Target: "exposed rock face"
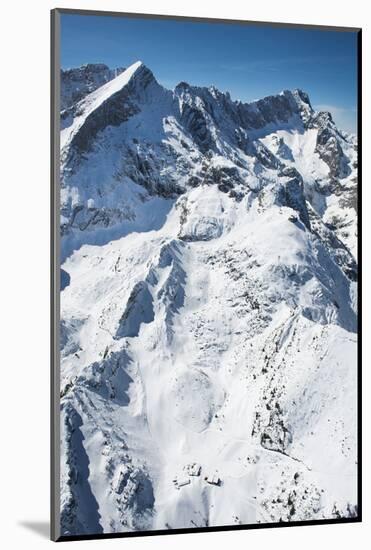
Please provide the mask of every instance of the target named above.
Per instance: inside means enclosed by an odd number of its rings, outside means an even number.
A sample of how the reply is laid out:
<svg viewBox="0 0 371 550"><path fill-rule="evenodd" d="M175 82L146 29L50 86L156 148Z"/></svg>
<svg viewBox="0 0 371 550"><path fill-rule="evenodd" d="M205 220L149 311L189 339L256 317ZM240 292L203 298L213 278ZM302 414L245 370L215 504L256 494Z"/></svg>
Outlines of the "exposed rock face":
<svg viewBox="0 0 371 550"><path fill-rule="evenodd" d="M213 87L203 88L182 82L172 91L164 89L140 61L114 77L105 66L87 66L65 75L61 141L61 373L62 441L61 520L63 534L113 532L351 517L357 514L356 477L356 421L357 243L356 239L357 139L337 129L330 114L315 112L305 91L287 91L250 103L240 103ZM197 463L202 474L189 477L189 465ZM82 97L71 90L81 80Z"/></svg>
<svg viewBox="0 0 371 550"><path fill-rule="evenodd" d="M114 78L121 74L125 69L121 67L114 69L110 69L107 65L100 63L94 64L87 64L77 68L61 70L61 110L63 111L80 101L87 95Z"/></svg>
<svg viewBox="0 0 371 550"><path fill-rule="evenodd" d="M175 89L175 93L179 98L180 118L180 122L185 129L189 132L201 152L204 153L216 147L208 126L207 119L212 117L213 109L212 104L196 95L194 88L190 87L184 83L180 83Z"/></svg>
<svg viewBox="0 0 371 550"><path fill-rule="evenodd" d="M83 118L83 123L79 126L78 131L74 133L70 141L69 146L75 153L82 155L90 150L93 143L98 133L111 126L119 126L135 114L140 112L138 105L142 95L151 83L156 85L153 75L146 67L141 66L125 86L109 96L106 101L99 102L99 104L84 117L84 112L89 108L87 103L83 101L74 105L64 112L63 117L68 117L72 119Z"/></svg>
<svg viewBox="0 0 371 550"><path fill-rule="evenodd" d="M291 169L285 170L285 169L280 173L284 176L288 176L287 180L280 189L278 194L279 204L286 206L297 212L298 216L308 229L310 230L310 222L304 192L303 180L300 174L296 174L292 177L290 177L291 173Z"/></svg>
<svg viewBox="0 0 371 550"><path fill-rule="evenodd" d="M330 175L333 179L346 177L350 173L348 166L349 160L345 155L341 145L342 138L333 121L331 114L326 112L320 112L314 116L310 122L311 127L318 128L316 147L316 151L322 159L329 167L330 171Z"/></svg>
<svg viewBox="0 0 371 550"><path fill-rule="evenodd" d="M138 336L140 327L142 323L149 323L154 320L153 301L151 294L146 283L142 281L136 284L131 293L124 313L122 317L115 338L130 337Z"/></svg>
<svg viewBox="0 0 371 550"><path fill-rule="evenodd" d="M120 207L121 200L115 202L119 207L97 206L105 195L107 186L112 190L120 187L117 183L124 174L151 193L167 197L183 193L187 188L206 183L218 185L220 190L239 199L248 184L248 164L252 162L255 175L261 182L263 170L276 170L278 179L285 169L291 169L296 164L291 149L282 136L273 133L272 141L268 147L265 142L268 127L283 132L288 128L295 128L301 132L316 131L316 144L311 153L328 166L328 175L320 182L299 184L304 179L301 173L296 183L304 187L305 200L317 202L327 199L311 197L333 193L342 188L341 181L350 176L351 158L344 153L344 144L347 148L355 146L335 127L330 113L317 113L313 111L308 96L300 90L286 91L277 96L271 96L250 104L232 101L229 94L224 94L213 88L198 88L183 82L176 87L173 94L159 86L150 70L141 64L126 82L95 107L92 99L80 101L63 112L66 123L64 132L70 136L62 152L62 185L66 181L70 187L75 178L81 198L72 202L70 192L63 203L64 231L77 226L82 229L99 226L108 227L133 218L127 203ZM103 135L100 140L102 153L109 141L104 134L138 116L150 116L153 131L150 139L139 140L135 137L115 143L115 150L122 149L123 159L113 161L112 182L102 180L93 186L90 200L93 205L87 211L82 199L85 190L78 183L85 177L78 174L84 167L84 156L93 152L99 134ZM349 191L341 192L343 204L354 206L354 184ZM228 158L231 164L217 166L215 161L218 156ZM336 224L342 231L347 222L336 219ZM308 219L301 205L300 216L307 225ZM288 202L283 193L282 197L285 205L292 207ZM152 115L141 112L152 109ZM292 189L295 183L291 182L287 187ZM71 122L81 120L80 124ZM99 154L95 154L98 163Z"/></svg>

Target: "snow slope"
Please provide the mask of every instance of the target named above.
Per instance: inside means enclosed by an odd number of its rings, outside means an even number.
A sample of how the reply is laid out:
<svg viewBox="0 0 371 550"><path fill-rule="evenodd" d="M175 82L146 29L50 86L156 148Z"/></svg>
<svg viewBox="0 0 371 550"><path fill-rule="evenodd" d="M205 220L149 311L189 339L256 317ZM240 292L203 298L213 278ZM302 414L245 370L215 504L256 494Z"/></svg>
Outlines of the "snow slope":
<svg viewBox="0 0 371 550"><path fill-rule="evenodd" d="M61 110L63 111L82 99L87 95L114 78L126 69L120 67L112 70L106 65L102 63L95 64L87 64L77 68L61 70Z"/></svg>
<svg viewBox="0 0 371 550"><path fill-rule="evenodd" d="M348 517L357 515L356 396L357 389L356 236L356 144L354 138L338 131L328 113L314 113L307 94L296 89L249 104L235 102L214 88L197 88L181 82L172 92L160 86L148 68L138 62L63 113L61 184L61 226L63 285L61 296L61 530L65 534L133 531Z"/></svg>

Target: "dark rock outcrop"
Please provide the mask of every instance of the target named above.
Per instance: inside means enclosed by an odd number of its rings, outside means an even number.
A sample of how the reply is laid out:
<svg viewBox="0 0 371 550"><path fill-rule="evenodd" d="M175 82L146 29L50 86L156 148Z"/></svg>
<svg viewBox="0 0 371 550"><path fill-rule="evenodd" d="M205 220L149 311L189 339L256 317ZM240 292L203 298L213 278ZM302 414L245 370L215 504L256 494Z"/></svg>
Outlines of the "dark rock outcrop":
<svg viewBox="0 0 371 550"><path fill-rule="evenodd" d="M61 109L62 111L81 101L85 96L91 93L123 72L125 69L122 67L111 69L106 65L102 63L97 63L93 64L87 64L80 67L63 70L61 70Z"/></svg>

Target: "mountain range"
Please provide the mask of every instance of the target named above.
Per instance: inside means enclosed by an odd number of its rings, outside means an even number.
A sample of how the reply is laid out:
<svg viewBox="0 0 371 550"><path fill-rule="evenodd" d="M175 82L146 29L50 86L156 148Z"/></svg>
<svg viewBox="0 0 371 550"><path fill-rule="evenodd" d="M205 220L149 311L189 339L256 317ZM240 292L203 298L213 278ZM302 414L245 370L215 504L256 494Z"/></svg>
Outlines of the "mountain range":
<svg viewBox="0 0 371 550"><path fill-rule="evenodd" d="M91 64L61 72L61 149L60 153L61 253L61 529L67 535L298 521L357 516L357 138L338 129L330 113L314 111L307 93L296 88L249 103L233 100L229 93L181 82L172 90L165 89L143 63L138 62L125 69Z"/></svg>

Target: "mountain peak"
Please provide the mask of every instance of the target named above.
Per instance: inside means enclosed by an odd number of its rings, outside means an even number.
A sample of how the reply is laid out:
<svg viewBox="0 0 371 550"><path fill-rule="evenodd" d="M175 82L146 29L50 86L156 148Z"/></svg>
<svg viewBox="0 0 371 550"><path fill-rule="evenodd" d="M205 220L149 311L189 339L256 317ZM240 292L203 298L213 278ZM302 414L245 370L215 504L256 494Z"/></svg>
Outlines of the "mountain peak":
<svg viewBox="0 0 371 550"><path fill-rule="evenodd" d="M104 63L85 63L78 67L67 68L61 70L62 74L65 73L75 73L80 72L80 73L84 72L84 73L97 71L108 70L109 70L109 67Z"/></svg>
<svg viewBox="0 0 371 550"><path fill-rule="evenodd" d="M61 109L64 110L84 99L88 95L93 92L126 70L124 67L109 68L105 63L89 63L78 67L65 69L61 69Z"/></svg>
<svg viewBox="0 0 371 550"><path fill-rule="evenodd" d="M158 84L152 72L142 61L138 60L138 61L134 63L130 66L128 68L125 72L127 81L125 83L125 78L123 78L124 84L125 85L130 81L134 81L139 84L145 89L150 83L154 83Z"/></svg>
<svg viewBox="0 0 371 550"><path fill-rule="evenodd" d="M138 70L140 67L144 66L143 62L140 60L138 60L127 68L128 72L130 70L134 72Z"/></svg>
<svg viewBox="0 0 371 550"><path fill-rule="evenodd" d="M113 90L114 89L119 89L119 87L126 85L132 77L141 73L144 67L145 70L146 68L141 61L137 61L131 65L122 73L115 78L106 85L107 89L109 88Z"/></svg>
<svg viewBox="0 0 371 550"><path fill-rule="evenodd" d="M65 534L155 530L229 523L306 521L310 518L352 517L355 513L356 457L354 396L356 392L356 263L350 249L356 252L357 150L336 132L327 113L312 113L308 95L303 90L287 90L250 103L235 102L214 87L199 87L180 82L173 93L156 83L150 70L140 60L63 113L61 173L61 318L60 331L61 375L61 532ZM320 453L324 442L331 442L331 453ZM340 479L348 477L340 489L333 479ZM237 477L242 495L235 495Z"/></svg>
<svg viewBox="0 0 371 550"><path fill-rule="evenodd" d="M299 100L304 103L311 107L311 104L308 93L302 90L302 89L297 88L292 91L292 95L299 101Z"/></svg>
<svg viewBox="0 0 371 550"><path fill-rule="evenodd" d="M309 96L306 92L298 88L291 90L286 90L282 91L280 95L285 97L291 105L294 111L298 112L304 124L308 123L314 112L310 101Z"/></svg>
<svg viewBox="0 0 371 550"><path fill-rule="evenodd" d="M98 89L89 96L84 103L91 105L93 109L97 107L96 103L100 105L100 104L111 96L115 94L128 85L131 81L140 82L145 88L151 81L155 81L153 73L145 66L143 62L139 60L131 65L125 70L119 74L114 78Z"/></svg>
<svg viewBox="0 0 371 550"><path fill-rule="evenodd" d="M137 104L138 99L150 83L158 84L153 74L141 61L137 61L117 76L88 95L73 107L65 112L65 116L73 116L73 122L70 126L66 126L62 133L61 140L62 148L73 141L81 151L88 149L97 132L108 125L118 125L140 110Z"/></svg>

